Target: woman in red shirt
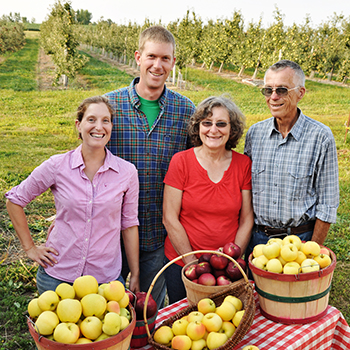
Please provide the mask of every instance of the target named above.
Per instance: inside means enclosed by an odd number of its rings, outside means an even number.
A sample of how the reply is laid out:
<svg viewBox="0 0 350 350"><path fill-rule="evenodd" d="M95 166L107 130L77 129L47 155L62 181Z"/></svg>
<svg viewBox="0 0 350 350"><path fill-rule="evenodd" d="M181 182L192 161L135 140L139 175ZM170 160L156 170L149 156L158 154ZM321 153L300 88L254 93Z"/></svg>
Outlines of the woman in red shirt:
<svg viewBox="0 0 350 350"><path fill-rule="evenodd" d="M168 234L165 243L165 256L169 261L180 255L197 250L206 249L215 250L229 242L233 242L240 246L243 254L249 241L253 224L253 212L251 200L251 162L248 157L233 150L236 146L243 133L245 125L243 115L237 107L230 99L223 97L209 97L200 103L190 121L189 128L189 134L195 147L174 155L169 166L168 172L164 180L163 222ZM185 297L186 293L181 277L182 266L198 258L194 255L190 255L166 268L165 275L170 304Z"/></svg>

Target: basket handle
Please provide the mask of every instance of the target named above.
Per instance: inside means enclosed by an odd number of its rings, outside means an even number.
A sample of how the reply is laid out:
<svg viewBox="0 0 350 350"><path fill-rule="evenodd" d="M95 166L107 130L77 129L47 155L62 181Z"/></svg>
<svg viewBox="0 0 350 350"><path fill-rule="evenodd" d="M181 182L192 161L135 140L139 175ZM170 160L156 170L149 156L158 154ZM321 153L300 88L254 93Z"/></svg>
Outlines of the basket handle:
<svg viewBox="0 0 350 350"><path fill-rule="evenodd" d="M196 250L198 251L193 251L189 252L177 257L170 261L165 265L163 267L156 275L153 280L149 288L145 298L145 302L144 307L143 314L145 326L148 337L150 337L151 336L148 325L147 318L147 306L150 294L157 280L164 270L177 261L180 260L185 257L194 254L196 254L211 253L223 256L227 258L233 262L239 269L243 276L243 277L248 284L249 282L248 278L247 276L242 268L236 260L226 254L219 251L207 250Z"/></svg>

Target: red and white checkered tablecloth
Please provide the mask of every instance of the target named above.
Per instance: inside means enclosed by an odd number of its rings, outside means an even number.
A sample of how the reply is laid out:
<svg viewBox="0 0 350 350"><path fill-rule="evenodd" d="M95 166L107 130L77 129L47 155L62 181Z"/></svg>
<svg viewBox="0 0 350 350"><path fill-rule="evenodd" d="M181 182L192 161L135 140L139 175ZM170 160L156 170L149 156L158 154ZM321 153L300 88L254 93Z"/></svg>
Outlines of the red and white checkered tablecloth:
<svg viewBox="0 0 350 350"><path fill-rule="evenodd" d="M241 350L244 346L249 344L257 346L261 350L350 350L350 329L341 312L332 306L328 306L326 315L316 322L303 325L287 325L271 321L261 315L257 293L254 292L256 304L256 312L253 324L249 331L244 338L233 350ZM156 328L165 320L172 316L182 309L188 306L187 298L159 310L156 322ZM147 345L139 350L153 349L150 345Z"/></svg>

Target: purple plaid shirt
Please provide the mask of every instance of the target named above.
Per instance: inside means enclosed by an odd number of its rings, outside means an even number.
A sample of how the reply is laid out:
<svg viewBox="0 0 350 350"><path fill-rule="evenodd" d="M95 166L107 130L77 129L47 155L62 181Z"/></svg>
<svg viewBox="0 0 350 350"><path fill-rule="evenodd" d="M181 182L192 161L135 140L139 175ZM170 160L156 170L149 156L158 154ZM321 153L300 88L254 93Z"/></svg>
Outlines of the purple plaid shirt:
<svg viewBox="0 0 350 350"><path fill-rule="evenodd" d="M137 77L129 86L106 94L115 111L112 134L108 147L112 153L133 163L138 170L140 187L139 200L139 227L140 249L146 251L153 251L163 246L166 234L162 221L163 182L170 160L175 153L186 149L188 144L187 129L187 123L195 108L193 103L187 98L174 91L165 88L159 100L160 112L153 126L149 127L145 114L139 109L140 102L134 86L140 81Z"/></svg>

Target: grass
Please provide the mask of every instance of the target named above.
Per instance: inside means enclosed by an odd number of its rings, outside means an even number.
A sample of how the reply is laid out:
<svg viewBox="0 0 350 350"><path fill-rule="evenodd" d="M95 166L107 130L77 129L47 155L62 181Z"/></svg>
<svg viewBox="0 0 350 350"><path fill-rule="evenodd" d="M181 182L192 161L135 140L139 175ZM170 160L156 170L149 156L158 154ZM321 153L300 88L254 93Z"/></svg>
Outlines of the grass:
<svg viewBox="0 0 350 350"><path fill-rule="evenodd" d="M0 308L2 317L0 319L0 349L33 349L33 342L27 330L25 315L27 303L36 293L35 282L36 266L26 259L21 250L5 208L4 193L12 187L20 183L38 165L53 154L64 152L77 146L79 142L74 127L75 112L78 105L84 98L100 94L130 84L132 77L92 57L81 73L81 77L85 84L84 88L75 83L69 90L39 91L36 76L39 45L37 32L29 32L27 42L23 50L11 55L6 55L0 64L0 206ZM338 263L334 274L332 288L330 295L330 304L340 309L350 323L350 286L347 282L350 271L350 179L350 137L344 142L345 129L344 124L349 114L350 89L336 86L307 81L307 94L299 104L304 113L328 125L333 131L336 141L338 153L340 186L340 204L337 223L331 227L326 243L336 254ZM270 115L258 87L238 83L233 79L225 78L203 70L187 68L184 76L196 88L180 91L197 104L207 96L229 93L246 116L248 126ZM50 221L45 220L55 213L52 195L47 191L31 203L26 208L30 228L35 242L44 242ZM242 140L237 149L242 153L244 141Z"/></svg>

